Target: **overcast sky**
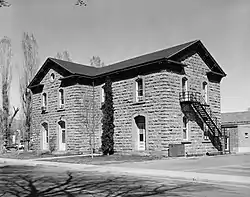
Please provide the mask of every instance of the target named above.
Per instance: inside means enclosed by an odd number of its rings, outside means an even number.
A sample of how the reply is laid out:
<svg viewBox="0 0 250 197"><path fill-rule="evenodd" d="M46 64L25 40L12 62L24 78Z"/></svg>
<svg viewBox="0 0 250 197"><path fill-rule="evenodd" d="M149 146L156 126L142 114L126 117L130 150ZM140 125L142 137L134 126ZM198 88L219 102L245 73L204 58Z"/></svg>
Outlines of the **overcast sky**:
<svg viewBox="0 0 250 197"><path fill-rule="evenodd" d="M23 32L33 33L37 40L39 47L39 53L41 64L49 57L54 57L58 51L68 50L73 61L84 64L89 64L89 60L93 55L98 56L107 64L115 62L193 40L200 39L212 55L227 74L227 77L223 79L221 84L222 102L222 112L243 111L250 107L250 67L249 63L250 51L250 1L246 0L212 0L208 1L202 0L88 0L87 8L75 6L75 0L10 0L12 6L8 8L0 8L0 38L7 36L11 38L14 52L13 65L21 66L22 62L21 39ZM11 91L11 101L14 106L20 105L18 93L18 74L15 69Z"/></svg>

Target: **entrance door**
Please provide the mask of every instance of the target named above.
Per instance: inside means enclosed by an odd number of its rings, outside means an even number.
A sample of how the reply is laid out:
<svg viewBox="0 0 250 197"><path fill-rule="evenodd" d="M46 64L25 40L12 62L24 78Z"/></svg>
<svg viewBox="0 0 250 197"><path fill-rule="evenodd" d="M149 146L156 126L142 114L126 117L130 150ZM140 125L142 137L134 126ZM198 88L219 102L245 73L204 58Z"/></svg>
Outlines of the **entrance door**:
<svg viewBox="0 0 250 197"><path fill-rule="evenodd" d="M41 145L41 149L44 150L48 150L49 146L48 147L49 141L49 134L48 127L48 123L44 122L43 124L42 122L41 133L41 138L42 136L41 142L42 140Z"/></svg>
<svg viewBox="0 0 250 197"><path fill-rule="evenodd" d="M58 147L59 151L65 151L66 149L66 131L65 122L63 121L59 121L58 123L59 127L58 138Z"/></svg>
<svg viewBox="0 0 250 197"><path fill-rule="evenodd" d="M146 133L145 118L144 116L138 116L136 117L135 118L136 126L137 126L138 146L138 150L145 150L146 148Z"/></svg>

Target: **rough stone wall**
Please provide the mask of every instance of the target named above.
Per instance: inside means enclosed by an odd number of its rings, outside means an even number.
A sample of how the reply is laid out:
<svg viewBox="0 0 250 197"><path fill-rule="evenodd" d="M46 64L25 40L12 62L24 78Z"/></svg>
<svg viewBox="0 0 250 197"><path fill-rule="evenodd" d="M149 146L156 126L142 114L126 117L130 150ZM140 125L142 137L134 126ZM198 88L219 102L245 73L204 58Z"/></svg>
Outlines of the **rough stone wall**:
<svg viewBox="0 0 250 197"><path fill-rule="evenodd" d="M138 103L134 102L133 88L135 79L125 80L113 83L115 115L115 147L116 151L126 152L133 151L132 127L133 117L136 115L145 115L147 120L146 126L147 128L147 150L150 152L162 152L163 154L167 154L169 144L183 142L182 135L182 118L184 114L182 113L179 100L179 92L181 92L181 81L184 76L188 79L188 90L190 91L201 92L203 82L206 81L208 84L208 96L212 111L214 111L216 116L220 120L220 83L213 83L208 81L206 73L209 69L199 56L198 54L194 54L194 55L184 60L182 63L186 64L185 71L186 75L181 75L164 70L160 72L146 75L143 77L145 85L145 98L144 102ZM202 130L195 120L189 120L189 131L188 142L185 146L186 152L189 154L204 154L207 152L214 152L216 150L210 142L209 140L204 140L204 135Z"/></svg>
<svg viewBox="0 0 250 197"><path fill-rule="evenodd" d="M178 122L178 116L181 114L178 110L178 89L180 89L179 75L165 71L161 72L155 73L143 76L145 85L145 98L144 102L136 103L134 97L134 87L135 79L126 80L113 83L115 118L115 147L116 151L128 152L135 150L132 143L132 126L133 118L137 115L144 115L147 120L146 124L147 132L146 147L149 152L160 151L167 152L168 141L177 142L180 140L180 132L179 134L180 125Z"/></svg>
<svg viewBox="0 0 250 197"><path fill-rule="evenodd" d="M75 85L67 87L63 87L64 91L65 99L64 110L59 110L58 97L58 92L62 82L58 79L62 77L59 73L51 69L40 83L44 85L42 93L33 94L32 99L33 99L32 122L32 128L33 134L34 146L36 150L41 150L41 125L44 121L48 123L49 131L49 135L50 139L55 134L56 138L57 149L58 147L58 121L63 119L66 123L66 151L71 152L77 152L81 150L88 150L89 146L88 134L86 133L86 129L83 124L81 110L82 112L82 106L80 100L86 92L88 92L91 87L80 85ZM43 91L47 93L47 101L48 105L46 113L42 114L41 111L42 95ZM50 82L50 76L52 72L55 74L55 78L54 82Z"/></svg>
<svg viewBox="0 0 250 197"><path fill-rule="evenodd" d="M144 80L145 95L143 102L136 103L134 98L135 86L135 78L113 82L113 97L115 113L114 116L115 132L114 136L115 144L115 150L118 152L129 152L134 151L133 120L136 115L144 115L146 118L146 148L148 152L160 152L167 155L169 144L179 144L183 142L182 123L183 114L181 108L179 100L179 94L181 91L181 81L184 76L188 79L188 90L192 91L201 92L202 86L202 82L206 81L208 84L208 93L209 103L213 112L214 112L220 121L220 84L208 81L206 73L209 69L199 56L198 54L194 54L181 62L186 64L185 71L186 75L182 75L165 70L141 76ZM61 76L51 69L46 75L41 83L45 85L43 90L48 93L48 112L41 115L41 93L33 95L33 121L32 128L35 134L35 143L36 149L40 149L40 133L41 123L46 120L49 124L49 131L50 135L57 135L58 129L58 122L61 118L66 121L67 136L66 139L68 152L89 151L89 136L83 123L82 114L83 109L80 100L87 94L92 94L93 90L91 86L75 85L64 88L65 94L65 110L62 111L58 110L58 92L61 81L58 80ZM202 154L216 151L210 142L204 140L203 131L195 120L189 120L189 130L188 143L184 143L187 154ZM102 114L101 109L101 86L94 87L95 97L96 112ZM100 118L95 133L95 148L101 147L101 134L102 132ZM52 84L49 79L51 72L55 73L55 80Z"/></svg>
<svg viewBox="0 0 250 197"><path fill-rule="evenodd" d="M208 87L208 103L215 117L218 119L219 127L220 128L221 113L220 108L221 107L220 100L220 85L221 84L209 81L206 74L209 70L208 66L206 65L198 54L195 54L181 62L186 64L185 70L186 76L188 80L188 90L196 92L202 92L202 83L207 81ZM204 140L204 133L196 121L189 121L189 126L190 134L189 138L191 143L185 145L186 152L189 154L203 154L207 152L213 152L217 151L209 141L211 140Z"/></svg>

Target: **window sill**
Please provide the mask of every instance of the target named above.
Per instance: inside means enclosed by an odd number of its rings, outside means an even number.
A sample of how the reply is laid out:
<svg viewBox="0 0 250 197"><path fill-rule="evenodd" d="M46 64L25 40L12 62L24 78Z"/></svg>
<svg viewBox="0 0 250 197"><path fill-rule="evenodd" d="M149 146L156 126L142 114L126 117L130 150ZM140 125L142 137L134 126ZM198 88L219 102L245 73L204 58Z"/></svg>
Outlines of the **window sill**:
<svg viewBox="0 0 250 197"><path fill-rule="evenodd" d="M57 110L58 112L61 111L65 111L65 108L58 108Z"/></svg>
<svg viewBox="0 0 250 197"><path fill-rule="evenodd" d="M203 139L202 143L210 143L212 142L208 139L209 140L205 140Z"/></svg>
<svg viewBox="0 0 250 197"><path fill-rule="evenodd" d="M193 142L186 140L184 140L180 143L183 144L191 144Z"/></svg>
<svg viewBox="0 0 250 197"><path fill-rule="evenodd" d="M147 103L144 101L140 101L132 103L132 105L139 105Z"/></svg>

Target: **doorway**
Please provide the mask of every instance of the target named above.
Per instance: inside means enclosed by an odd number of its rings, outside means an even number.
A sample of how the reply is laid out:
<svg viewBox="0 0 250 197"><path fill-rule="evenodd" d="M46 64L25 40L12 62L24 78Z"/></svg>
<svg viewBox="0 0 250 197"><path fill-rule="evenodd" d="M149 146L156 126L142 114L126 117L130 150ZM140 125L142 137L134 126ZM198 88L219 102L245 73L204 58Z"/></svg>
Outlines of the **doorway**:
<svg viewBox="0 0 250 197"><path fill-rule="evenodd" d="M66 128L65 121L59 121L58 124L59 128L58 133L58 150L61 151L65 151L66 149Z"/></svg>
<svg viewBox="0 0 250 197"><path fill-rule="evenodd" d="M49 146L48 143L49 145L49 136L48 123L44 122L43 124L42 122L41 129L41 138L42 136L41 145L41 149L44 150L48 150Z"/></svg>
<svg viewBox="0 0 250 197"><path fill-rule="evenodd" d="M135 119L136 126L137 132L138 146L138 150L141 151L146 150L146 124L145 117L140 115L138 116L136 116Z"/></svg>

